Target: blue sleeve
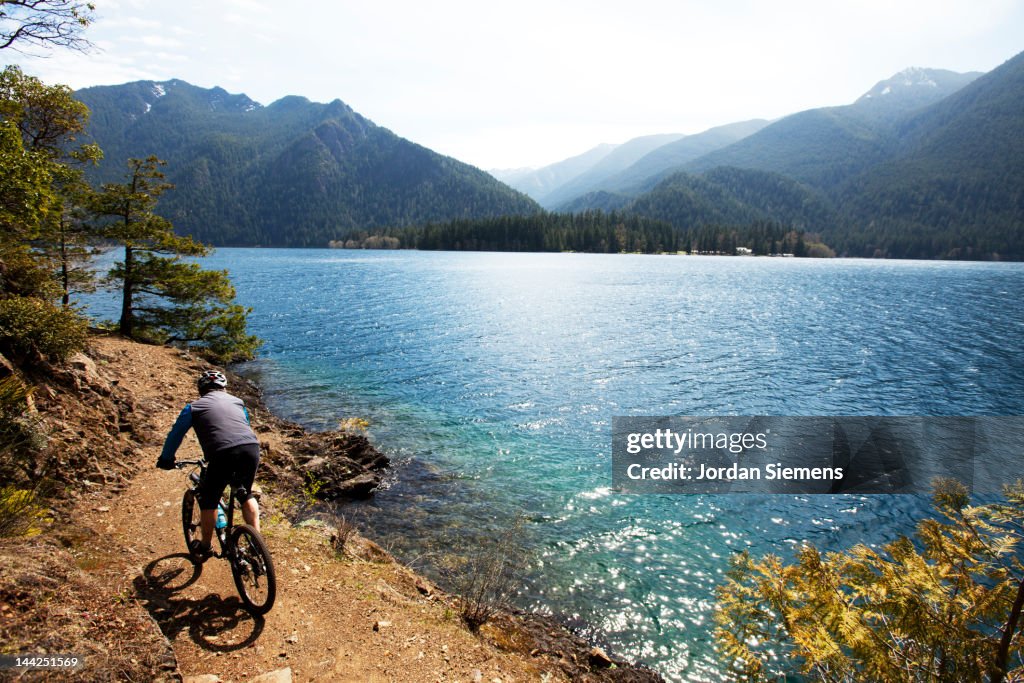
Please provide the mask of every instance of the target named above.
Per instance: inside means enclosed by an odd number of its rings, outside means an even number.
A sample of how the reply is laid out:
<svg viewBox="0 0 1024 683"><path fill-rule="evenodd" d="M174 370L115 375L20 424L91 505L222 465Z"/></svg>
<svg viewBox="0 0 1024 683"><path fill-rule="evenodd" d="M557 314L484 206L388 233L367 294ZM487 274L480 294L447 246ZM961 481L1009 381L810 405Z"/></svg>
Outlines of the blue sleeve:
<svg viewBox="0 0 1024 683"><path fill-rule="evenodd" d="M192 413L190 404L186 404L176 420L165 441L162 452L160 456L160 460L173 462L175 458L175 454L187 432L192 426Z"/></svg>
<svg viewBox="0 0 1024 683"><path fill-rule="evenodd" d="M243 404L242 409L247 423L251 424L250 414L249 413L246 407Z"/></svg>

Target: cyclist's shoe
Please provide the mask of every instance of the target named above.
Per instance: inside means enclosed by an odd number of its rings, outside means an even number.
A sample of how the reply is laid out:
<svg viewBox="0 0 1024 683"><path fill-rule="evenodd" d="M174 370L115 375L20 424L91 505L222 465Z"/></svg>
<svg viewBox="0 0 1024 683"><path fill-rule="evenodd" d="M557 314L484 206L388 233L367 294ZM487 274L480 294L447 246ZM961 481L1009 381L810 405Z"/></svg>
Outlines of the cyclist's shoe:
<svg viewBox="0 0 1024 683"><path fill-rule="evenodd" d="M189 546L190 553L194 560L200 564L205 562L213 553L212 548L208 546L204 547L201 540L197 539L194 539Z"/></svg>

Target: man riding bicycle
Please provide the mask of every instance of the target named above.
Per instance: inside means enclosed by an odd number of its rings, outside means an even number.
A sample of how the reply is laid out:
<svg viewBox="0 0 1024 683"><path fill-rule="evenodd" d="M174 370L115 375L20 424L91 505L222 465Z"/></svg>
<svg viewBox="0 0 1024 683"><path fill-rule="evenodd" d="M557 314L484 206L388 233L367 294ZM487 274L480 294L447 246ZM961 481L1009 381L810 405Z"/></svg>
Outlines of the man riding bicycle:
<svg viewBox="0 0 1024 683"><path fill-rule="evenodd" d="M194 540L190 551L202 561L210 557L218 503L228 483L244 488L248 495L242 505L244 522L259 531L259 508L251 490L260 459L259 441L250 426L248 413L242 400L226 392L227 380L224 374L213 369L202 373L197 381L200 398L184 407L167 436L160 456L157 461L157 467L169 470L174 468L177 449L190 428L195 430L205 458L209 464L199 497L201 516L201 539Z"/></svg>

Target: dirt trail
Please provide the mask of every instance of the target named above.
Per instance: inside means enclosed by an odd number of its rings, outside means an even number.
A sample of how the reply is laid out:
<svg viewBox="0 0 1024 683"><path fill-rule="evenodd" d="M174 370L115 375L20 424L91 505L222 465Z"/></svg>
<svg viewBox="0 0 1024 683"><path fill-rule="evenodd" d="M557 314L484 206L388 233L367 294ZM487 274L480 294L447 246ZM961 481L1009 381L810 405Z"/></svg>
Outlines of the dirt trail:
<svg viewBox="0 0 1024 683"><path fill-rule="evenodd" d="M350 552L339 558L322 529L293 527L276 509L280 507L269 495L264 506L264 532L274 559L278 580L278 601L266 618L253 618L241 606L226 562L214 558L198 568L186 556L180 521L180 503L186 480L185 471L166 472L153 468L162 438L185 402L195 397L193 381L199 365L173 349L135 344L115 338L100 338L93 341L97 375L114 380L135 395L136 418L151 434L136 454L143 468L115 498L97 491L81 499L77 512L81 524L98 532L85 544L107 558L105 570L131 577L135 596L154 617L173 646L184 677L211 674L225 681L240 681L288 667L296 681L508 681L567 680L555 657L505 653L467 631L443 596L363 539L352 541ZM190 434L178 455L181 459L199 456L198 444ZM272 431L259 434L263 441L281 441Z"/></svg>

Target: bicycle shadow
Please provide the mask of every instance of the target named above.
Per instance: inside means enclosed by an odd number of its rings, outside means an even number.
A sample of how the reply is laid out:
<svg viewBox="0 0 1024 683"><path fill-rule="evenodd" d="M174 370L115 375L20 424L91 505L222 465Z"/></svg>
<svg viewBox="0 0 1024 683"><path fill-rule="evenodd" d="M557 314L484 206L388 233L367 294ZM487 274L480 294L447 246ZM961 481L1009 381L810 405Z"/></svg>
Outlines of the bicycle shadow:
<svg viewBox="0 0 1024 683"><path fill-rule="evenodd" d="M265 627L265 619L248 612L236 596L224 597L211 593L198 599L179 594L184 589L196 583L202 574L203 565L195 563L188 553L176 553L152 560L134 581L136 596L153 617L166 637L172 642L185 631L199 647L212 652L230 652L251 646L258 640Z"/></svg>

